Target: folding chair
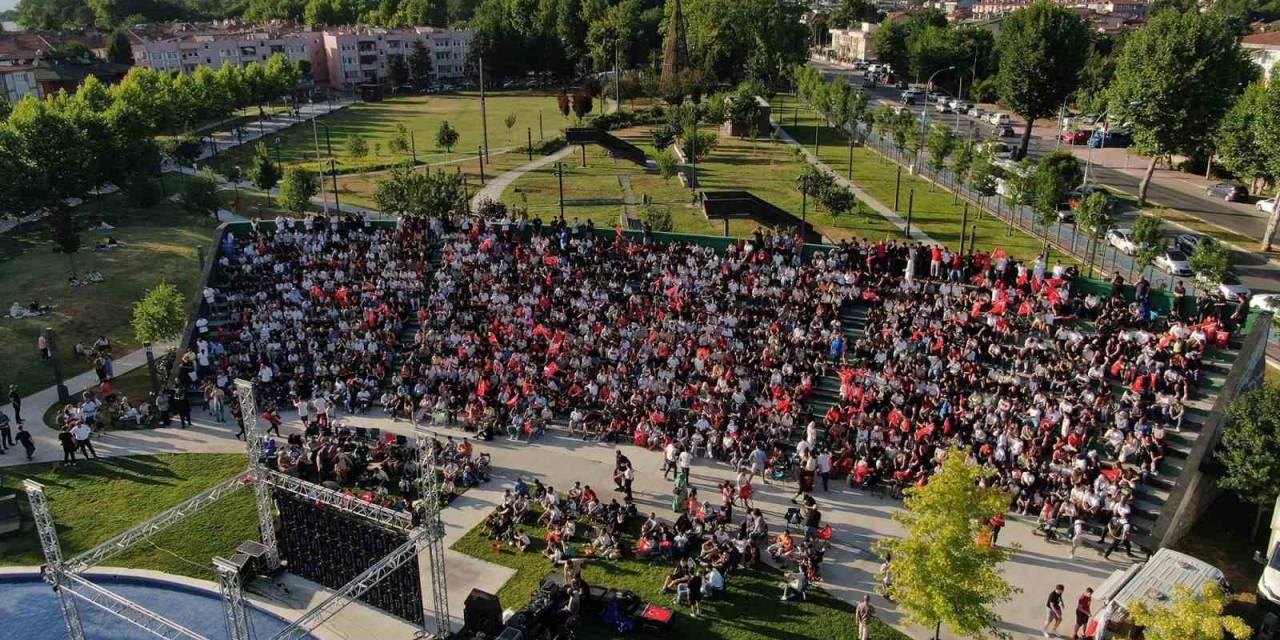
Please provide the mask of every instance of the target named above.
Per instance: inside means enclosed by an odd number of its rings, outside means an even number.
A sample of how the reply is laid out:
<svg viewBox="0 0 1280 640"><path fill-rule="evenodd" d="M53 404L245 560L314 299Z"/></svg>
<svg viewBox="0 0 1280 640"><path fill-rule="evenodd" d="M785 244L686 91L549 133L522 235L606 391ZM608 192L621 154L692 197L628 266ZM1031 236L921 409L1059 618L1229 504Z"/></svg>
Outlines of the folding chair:
<svg viewBox="0 0 1280 640"><path fill-rule="evenodd" d="M685 583L681 583L676 586L676 594L673 602L676 604L689 604L689 586Z"/></svg>

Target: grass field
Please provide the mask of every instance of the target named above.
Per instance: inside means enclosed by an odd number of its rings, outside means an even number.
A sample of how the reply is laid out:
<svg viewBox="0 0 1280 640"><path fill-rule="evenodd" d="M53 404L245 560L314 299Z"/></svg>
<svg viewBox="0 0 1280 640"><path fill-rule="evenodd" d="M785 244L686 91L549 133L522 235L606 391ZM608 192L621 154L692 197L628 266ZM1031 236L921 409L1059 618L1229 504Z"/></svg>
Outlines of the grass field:
<svg viewBox="0 0 1280 640"><path fill-rule="evenodd" d="M950 192L922 178L912 176L903 168L898 214L906 218L908 194L914 190L914 205L912 209L912 224L935 240L953 247L958 246L960 229L963 216L963 204L957 203ZM820 159L834 170L843 175L847 174L849 163L849 150L846 138L827 124L813 111L802 105L797 118L793 117L795 102L790 95L779 95L772 101L775 117L794 138L812 150L816 126ZM855 147L853 151L852 181L871 196L889 207L893 206L899 165L885 158L871 148ZM1043 242L1039 237L1033 237L1016 229L1010 235L1008 223L988 214L978 215L977 208L970 206L969 224L977 227L977 245L980 250L1003 248L1011 255L1024 259L1033 259L1039 255ZM1050 260L1075 261L1061 252L1052 251Z"/></svg>
<svg viewBox="0 0 1280 640"><path fill-rule="evenodd" d="M168 281L188 295L194 294L200 274L196 246L201 246L210 255L214 226L213 219L194 216L167 200L145 210L133 206L117 193L84 203L75 210L81 225L81 250L74 256L77 272L99 271L105 281L74 288L67 281L71 266L67 256L55 252L46 226L40 222L24 225L0 237L0 306L5 314L13 302L53 305L51 314L35 318L0 320L0 391L15 383L23 396L54 384L52 368L40 358L36 348L37 337L46 326L55 329L65 374L69 377L90 369L90 362L74 357L72 347L79 339L91 343L99 334L108 337L121 355L138 348L130 323L133 303L161 281ZM110 235L119 241L120 248L106 252L94 252L94 244ZM171 194L183 178L171 174L165 178ZM117 228L109 231L89 230L103 220Z"/></svg>
<svg viewBox="0 0 1280 640"><path fill-rule="evenodd" d="M484 143L479 95L476 91L454 94L398 97L379 102L359 103L318 119L316 129L309 125L294 126L280 135L280 158L285 165L299 165L318 171L317 142L326 167L329 143L341 170L358 171L363 167L401 162L413 158L413 152L393 152L389 147L397 131L397 124L403 124L410 133L418 161L429 164L454 158L460 153L473 153ZM559 114L553 94L524 92L499 92L486 95L490 154L501 149L525 146L529 129L535 142L539 139L539 115L542 119L542 133L547 139L556 136L570 121ZM218 171L233 165L247 167L252 156L251 144L219 154L210 164ZM451 155L436 145L436 134L441 123L447 120L460 135ZM369 152L364 158L353 158L348 152L347 141L356 132L368 142ZM504 122L509 113L516 116L515 126L508 132Z"/></svg>
<svg viewBox="0 0 1280 640"><path fill-rule="evenodd" d="M0 492L20 492L23 478L33 478L45 485L65 557L72 557L186 499L245 470L244 455L216 454L180 454L113 458L54 471L50 463L0 468ZM107 561L108 565L155 570L209 580L217 579L209 560L215 555L228 556L244 540L257 538L257 521L252 493L243 489L126 552ZM0 566L37 565L44 563L25 494L18 495L22 512L23 530L0 539Z"/></svg>
<svg viewBox="0 0 1280 640"><path fill-rule="evenodd" d="M782 638L823 638L827 640L851 640L858 636L852 606L815 588L810 591L808 600L803 602L780 602L782 574L767 568L737 572L729 577L727 595L704 600L701 617L692 617L684 605L675 605L676 614L672 624L673 636L680 639L771 640ZM540 553L544 547L542 531L535 527L520 525L534 543L531 550L522 554L507 546L496 552L484 534L482 523L453 545L452 549L516 570L516 574L497 594L504 608L519 609L525 605L544 577L557 569ZM588 584L633 591L644 601L668 607L673 595L659 592L671 568L669 564L623 559L616 561L588 561L583 569L583 578ZM582 638L606 640L616 635L599 622L585 617L577 635ZM878 640L905 640L906 636L876 620L871 631L871 638ZM624 537L623 546L633 546L634 539Z"/></svg>
<svg viewBox="0 0 1280 640"><path fill-rule="evenodd" d="M347 203L374 208L373 195L377 182L385 178L388 171L374 171L365 173L341 175L337 177L339 198L341 203ZM480 163L476 149L464 153L455 152L447 157L441 156L425 167L419 166L414 171L432 171L461 172L467 180L468 193L474 194L481 186ZM528 162L528 155L517 151L498 151L495 147L484 164L484 175L487 182L502 173ZM324 194L332 203L332 176L327 179Z"/></svg>

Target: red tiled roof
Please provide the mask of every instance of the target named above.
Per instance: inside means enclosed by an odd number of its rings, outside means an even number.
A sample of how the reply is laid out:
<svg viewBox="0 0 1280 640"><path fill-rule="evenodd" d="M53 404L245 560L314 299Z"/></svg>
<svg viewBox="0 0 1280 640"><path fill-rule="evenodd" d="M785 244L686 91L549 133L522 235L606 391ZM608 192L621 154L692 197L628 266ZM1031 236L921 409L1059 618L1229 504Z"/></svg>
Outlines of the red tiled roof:
<svg viewBox="0 0 1280 640"><path fill-rule="evenodd" d="M1242 44L1269 47L1280 47L1280 32L1268 32L1264 33L1257 33L1244 36L1241 40Z"/></svg>

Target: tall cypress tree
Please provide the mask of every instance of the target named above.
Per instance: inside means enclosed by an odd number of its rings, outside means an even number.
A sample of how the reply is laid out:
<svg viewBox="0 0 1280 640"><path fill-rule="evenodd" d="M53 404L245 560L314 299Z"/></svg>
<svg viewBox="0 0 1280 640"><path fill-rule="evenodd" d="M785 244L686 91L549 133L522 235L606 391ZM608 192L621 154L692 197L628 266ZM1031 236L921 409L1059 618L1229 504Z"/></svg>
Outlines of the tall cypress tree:
<svg viewBox="0 0 1280 640"><path fill-rule="evenodd" d="M687 42L686 27L680 0L672 0L664 42L663 60L660 78L661 91L669 102L676 103L682 100L686 91L685 82L685 72L689 64L689 51Z"/></svg>

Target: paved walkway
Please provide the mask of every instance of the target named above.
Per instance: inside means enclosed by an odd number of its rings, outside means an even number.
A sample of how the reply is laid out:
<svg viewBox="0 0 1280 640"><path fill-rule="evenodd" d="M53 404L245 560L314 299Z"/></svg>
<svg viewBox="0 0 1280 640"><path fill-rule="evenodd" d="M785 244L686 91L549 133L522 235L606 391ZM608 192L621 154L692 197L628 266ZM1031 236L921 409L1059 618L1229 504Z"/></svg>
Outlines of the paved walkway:
<svg viewBox="0 0 1280 640"><path fill-rule="evenodd" d="M787 144L799 149L807 162L811 165L832 176L836 183L852 191L860 202L864 203L901 231L907 231L907 221L890 208L878 201L848 179L819 159L806 147L794 139L781 124L774 122L775 130L779 133L779 138ZM910 234L911 238L923 243L936 243L933 239L916 227L911 229Z"/></svg>
<svg viewBox="0 0 1280 640"><path fill-rule="evenodd" d="M472 197L471 206L473 210L478 206L480 202L486 199L497 202L501 200L502 194L508 186L522 175L563 158L572 153L574 149L569 145L562 149L549 155L538 158L497 176L492 179Z"/></svg>

